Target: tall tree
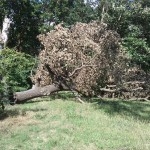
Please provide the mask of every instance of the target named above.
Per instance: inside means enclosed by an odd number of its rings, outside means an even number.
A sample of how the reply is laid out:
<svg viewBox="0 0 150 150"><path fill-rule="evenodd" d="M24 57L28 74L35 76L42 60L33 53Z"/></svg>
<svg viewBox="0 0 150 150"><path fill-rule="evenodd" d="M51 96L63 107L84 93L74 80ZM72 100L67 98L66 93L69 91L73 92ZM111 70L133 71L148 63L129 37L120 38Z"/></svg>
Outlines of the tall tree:
<svg viewBox="0 0 150 150"><path fill-rule="evenodd" d="M32 5L30 0L2 0L1 4L2 6L2 10L0 10L6 14L1 14L1 19L5 15L9 16L12 20L11 30L10 31L8 45L10 47L16 47L17 51L24 52L35 55L38 51L37 51L39 44L38 39L37 41L36 37L39 33L38 31L39 23L38 12L35 10L33 5Z"/></svg>
<svg viewBox="0 0 150 150"><path fill-rule="evenodd" d="M6 15L3 21L2 32L0 32L0 44L3 45L2 47L6 48L8 39L9 31L11 22L10 17L9 19Z"/></svg>

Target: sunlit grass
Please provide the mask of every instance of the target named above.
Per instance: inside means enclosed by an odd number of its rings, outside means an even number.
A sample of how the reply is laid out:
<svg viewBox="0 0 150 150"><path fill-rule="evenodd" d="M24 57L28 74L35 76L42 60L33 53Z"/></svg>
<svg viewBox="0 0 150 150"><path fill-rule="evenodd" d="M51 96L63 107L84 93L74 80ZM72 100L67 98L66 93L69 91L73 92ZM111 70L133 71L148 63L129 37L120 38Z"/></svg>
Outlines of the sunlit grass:
<svg viewBox="0 0 150 150"><path fill-rule="evenodd" d="M57 100L50 101L53 99L47 98L43 98L36 100L30 101L33 103L27 103L20 105L11 106L7 107L5 114L1 115L0 126L0 150L102 150L100 149L109 150L150 150L150 103L146 102L129 102L114 100L115 101L109 100L103 101L105 100L94 99L92 103L88 103L82 104L72 101L72 98L67 99L66 96L59 100L57 96Z"/></svg>

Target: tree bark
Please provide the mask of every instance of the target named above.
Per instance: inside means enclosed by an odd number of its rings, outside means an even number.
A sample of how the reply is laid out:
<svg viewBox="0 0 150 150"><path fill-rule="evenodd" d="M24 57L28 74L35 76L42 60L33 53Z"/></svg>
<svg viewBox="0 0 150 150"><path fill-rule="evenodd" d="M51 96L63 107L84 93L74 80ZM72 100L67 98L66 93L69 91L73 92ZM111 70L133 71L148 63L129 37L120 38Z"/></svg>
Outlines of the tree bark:
<svg viewBox="0 0 150 150"><path fill-rule="evenodd" d="M10 25L11 23L11 19L6 16L5 17L3 21L3 25L2 32L0 35L0 43L2 47L2 43L3 44L3 48L6 48L7 43L8 39Z"/></svg>
<svg viewBox="0 0 150 150"><path fill-rule="evenodd" d="M66 88L62 89L62 87L60 87L54 84L50 85L49 85L42 87L34 86L33 88L26 91L20 92L18 92L14 93L14 102L17 103L21 103L26 101L37 97L48 96L55 92L56 92L64 90L68 90Z"/></svg>

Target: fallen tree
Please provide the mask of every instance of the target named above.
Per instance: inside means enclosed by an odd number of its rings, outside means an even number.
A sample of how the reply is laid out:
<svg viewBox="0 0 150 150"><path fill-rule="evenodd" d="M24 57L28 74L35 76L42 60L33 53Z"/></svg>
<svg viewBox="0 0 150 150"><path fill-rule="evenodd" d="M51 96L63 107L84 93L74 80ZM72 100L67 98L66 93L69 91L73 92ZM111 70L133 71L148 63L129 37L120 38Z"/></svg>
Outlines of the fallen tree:
<svg viewBox="0 0 150 150"><path fill-rule="evenodd" d="M122 93L123 91L117 89L121 89L124 87L124 83L131 81L127 78L131 69L127 66L128 59L126 54L122 48L120 42L120 38L118 34L113 31L107 30L107 26L95 21L88 24L81 23L77 23L69 29L63 27L61 23L55 27L55 29L46 34L40 35L38 37L44 47L39 56L39 65L37 69L36 74L31 77L33 84L33 88L27 91L19 92L14 93L13 98L16 103L23 102L29 100L33 98L44 96L48 96L55 92L67 90L80 93L86 96L95 96L93 95L105 96L107 92L114 93ZM130 91L138 91L139 87L133 87L137 90L127 90ZM118 95L121 96L122 94Z"/></svg>

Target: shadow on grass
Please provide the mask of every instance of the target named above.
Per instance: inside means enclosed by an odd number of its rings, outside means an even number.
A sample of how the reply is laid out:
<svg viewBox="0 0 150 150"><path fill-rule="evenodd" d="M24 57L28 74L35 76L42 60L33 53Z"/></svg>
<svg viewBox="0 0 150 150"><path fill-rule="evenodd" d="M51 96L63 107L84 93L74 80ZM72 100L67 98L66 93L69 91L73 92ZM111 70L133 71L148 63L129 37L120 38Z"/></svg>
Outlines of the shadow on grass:
<svg viewBox="0 0 150 150"><path fill-rule="evenodd" d="M65 91L61 92L59 92L54 94L50 96L47 96L35 99L35 100L28 101L25 103L35 103L45 101L52 101L58 99L60 99L64 101L67 100L65 101L72 99L76 98L75 97L73 93L68 91L63 92Z"/></svg>
<svg viewBox="0 0 150 150"><path fill-rule="evenodd" d="M0 121L8 118L20 116L25 116L27 112L38 112L45 111L48 109L38 108L25 108L23 109L19 109L7 110L7 109L4 111L0 111Z"/></svg>
<svg viewBox="0 0 150 150"><path fill-rule="evenodd" d="M150 103L148 102L144 102L130 101L114 100L106 100L98 99L94 99L94 102L96 102L95 106L97 109L101 109L102 110L106 113L112 116L115 115L121 115L125 116L132 117L135 119L139 119L141 121L146 121L150 122Z"/></svg>
<svg viewBox="0 0 150 150"><path fill-rule="evenodd" d="M9 117L23 116L27 113L26 112L30 111L35 112L41 111L45 111L48 109L38 108L24 108L22 109L15 109L9 110L5 109L4 111L2 110L0 110L0 121L8 118ZM30 101L28 101L24 103L17 104L17 105L21 105L33 103L36 103L44 101L51 101L57 99L67 100L75 97L74 96L71 92L59 92L57 93L54 95L54 94L50 97L44 97L37 99L34 100L34 99Z"/></svg>
<svg viewBox="0 0 150 150"><path fill-rule="evenodd" d="M20 114L19 110L7 110L5 111L0 111L0 120L3 120L9 117L12 117L20 115Z"/></svg>

